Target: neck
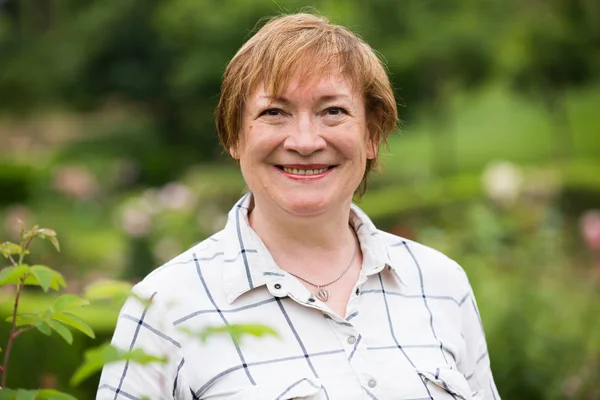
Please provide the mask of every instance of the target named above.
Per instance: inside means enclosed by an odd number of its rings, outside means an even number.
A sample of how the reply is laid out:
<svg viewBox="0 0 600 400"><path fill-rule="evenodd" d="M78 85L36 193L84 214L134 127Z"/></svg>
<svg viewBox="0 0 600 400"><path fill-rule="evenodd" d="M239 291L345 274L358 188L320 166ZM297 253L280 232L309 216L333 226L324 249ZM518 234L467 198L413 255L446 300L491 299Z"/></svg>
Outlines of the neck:
<svg viewBox="0 0 600 400"><path fill-rule="evenodd" d="M296 216L271 206L263 207L259 200L254 199L254 206L249 215L249 221L251 226L265 244L275 260L281 268L293 273L297 272L312 275L313 265L317 266L328 265L338 267L345 264L353 254L356 244L352 229L349 225L350 208L351 202L345 207L338 207L325 213L315 216Z"/></svg>

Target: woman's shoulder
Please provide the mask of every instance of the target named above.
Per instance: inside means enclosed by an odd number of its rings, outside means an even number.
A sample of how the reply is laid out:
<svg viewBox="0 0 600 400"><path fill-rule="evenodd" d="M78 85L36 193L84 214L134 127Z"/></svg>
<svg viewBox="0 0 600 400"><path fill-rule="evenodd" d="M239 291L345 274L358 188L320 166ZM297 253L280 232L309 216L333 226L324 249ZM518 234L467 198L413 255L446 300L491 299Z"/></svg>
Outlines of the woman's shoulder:
<svg viewBox="0 0 600 400"><path fill-rule="evenodd" d="M420 284L427 281L454 286L459 286L464 290L468 289L469 284L467 276L461 265L456 261L444 253L425 244L380 230L378 235L385 243L391 263L396 264L397 271L400 275L413 276L418 279Z"/></svg>
<svg viewBox="0 0 600 400"><path fill-rule="evenodd" d="M201 265L204 269L211 264L218 263L223 254L222 245L219 240L219 233L218 233L194 245L154 270L150 273L134 287L134 291L152 294L157 293L175 292L183 290L192 282L198 281L198 267Z"/></svg>

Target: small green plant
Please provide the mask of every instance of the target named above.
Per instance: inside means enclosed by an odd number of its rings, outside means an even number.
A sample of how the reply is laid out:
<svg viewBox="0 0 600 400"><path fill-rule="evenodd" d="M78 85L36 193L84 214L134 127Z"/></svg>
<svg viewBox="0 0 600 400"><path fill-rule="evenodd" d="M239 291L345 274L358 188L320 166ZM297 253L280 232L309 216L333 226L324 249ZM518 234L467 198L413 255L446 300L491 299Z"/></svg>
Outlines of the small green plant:
<svg viewBox="0 0 600 400"><path fill-rule="evenodd" d="M72 294L59 295L46 310L33 313L19 313L19 303L24 287L28 285L40 287L46 293L51 290L58 291L66 287L64 277L58 272L49 267L42 265L30 265L25 263L26 256L30 254L30 247L36 239L45 239L51 242L58 252L60 249L55 230L35 226L28 230L21 222L20 237L20 243L5 242L0 244L0 252L12 264L0 270L0 286L6 286L10 285L15 287L13 308L12 315L6 319L11 325L2 363L0 369L1 383L0 400L10 399L23 400L27 399L52 400L74 400L73 396L53 390L47 389L42 390L6 389L11 351L16 338L29 330L37 330L46 335L57 333L70 345L73 340L73 335L70 329L74 329L82 332L91 338L95 337L93 330L86 322L72 312L87 305L89 301Z"/></svg>
<svg viewBox="0 0 600 400"><path fill-rule="evenodd" d="M114 303L123 303L129 294L131 287L130 283L118 281L108 281L92 285L86 289L86 298L71 294L62 295L56 298L49 307L42 311L33 313L19 313L19 304L25 285L38 286L47 294L50 290L59 291L67 286L65 280L60 273L47 266L25 264L25 257L30 254L30 247L36 239L45 239L50 241L57 251L61 251L55 230L35 226L27 231L21 222L19 244L8 242L0 243L0 252L12 264L0 270L0 286L15 286L12 315L6 319L11 325L0 372L1 381L0 390L0 400L76 400L74 396L51 389L32 390L24 389L6 389L11 351L16 338L29 330L37 330L46 335L57 333L70 345L73 341L73 335L70 329L77 330L92 338L96 338L92 328L73 311L90 304L90 300L108 300ZM88 350L83 363L72 377L71 384L76 385L102 368L107 363L127 360L138 363L163 362L163 359L149 355L139 349L131 352L121 351L107 344Z"/></svg>
<svg viewBox="0 0 600 400"><path fill-rule="evenodd" d="M120 307L128 297L136 297L131 292L132 284L121 281L107 281L95 283L87 287L83 298L73 294L66 294L56 297L45 310L32 313L19 313L19 303L25 286L38 286L46 293L52 290L57 292L66 287L65 279L60 273L47 266L41 265L30 265L24 262L35 239L44 239L50 241L57 251L61 251L55 230L35 226L27 230L21 222L19 244L8 242L0 243L0 253L12 264L0 270L0 286L14 286L14 303L11 315L7 319L11 326L0 369L0 400L76 400L74 396L51 389L6 389L11 351L15 340L24 333L35 329L46 335L57 333L70 345L73 341L72 328L94 339L95 335L91 327L73 312L93 302L108 304L112 307ZM74 386L101 370L105 364L121 361L127 361L142 364L167 362L164 358L151 355L140 349L128 351L118 349L107 343L86 351L82 365L74 372L70 384ZM259 337L266 335L278 336L271 328L256 324L242 324L221 328L208 327L200 332L184 332L205 342L210 336L223 333L231 335L234 340L239 341L244 334ZM149 305L149 300L138 298L138 300Z"/></svg>

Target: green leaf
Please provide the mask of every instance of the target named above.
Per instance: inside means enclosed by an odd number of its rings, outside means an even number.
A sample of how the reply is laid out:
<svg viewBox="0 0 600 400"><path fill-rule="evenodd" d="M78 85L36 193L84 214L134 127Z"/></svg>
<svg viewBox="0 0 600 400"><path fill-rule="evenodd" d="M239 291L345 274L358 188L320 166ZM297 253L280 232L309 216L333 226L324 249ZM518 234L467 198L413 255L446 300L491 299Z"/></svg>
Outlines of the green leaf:
<svg viewBox="0 0 600 400"><path fill-rule="evenodd" d="M16 390L6 389L0 389L0 400L46 400L77 400L76 398L68 394L60 392L56 390L51 389L33 390L28 390L20 389Z"/></svg>
<svg viewBox="0 0 600 400"><path fill-rule="evenodd" d="M78 296L71 294L67 294L59 297L54 301L51 307L53 311L60 312L66 310L77 308L84 306L89 305L89 301Z"/></svg>
<svg viewBox="0 0 600 400"><path fill-rule="evenodd" d="M98 282L88 285L85 289L84 297L92 301L97 301L108 300L122 303L129 297L133 285L129 282L113 280L104 281Z"/></svg>
<svg viewBox="0 0 600 400"><path fill-rule="evenodd" d="M50 237L49 240L51 243L55 248L59 253L60 251L60 247L58 239L55 237Z"/></svg>
<svg viewBox="0 0 600 400"><path fill-rule="evenodd" d="M93 339L95 339L95 335L91 327L83 320L77 316L71 313L65 312L63 313L57 313L52 315L51 318L64 324L74 328L80 331L88 336Z"/></svg>
<svg viewBox="0 0 600 400"><path fill-rule="evenodd" d="M0 243L0 252L2 253L5 258L9 258L9 255L17 254L21 254L23 250L22 251L22 247L18 245L11 242L3 242L5 243Z"/></svg>
<svg viewBox="0 0 600 400"><path fill-rule="evenodd" d="M50 336L52 332L50 326L45 322L47 321L40 321L39 323L35 324L35 328L39 330L42 333L48 336Z"/></svg>
<svg viewBox="0 0 600 400"><path fill-rule="evenodd" d="M95 373L101 370L104 365L118 360L118 350L108 343L103 345L86 351L83 364L77 369L71 378L70 385L75 386Z"/></svg>
<svg viewBox="0 0 600 400"><path fill-rule="evenodd" d="M38 392L39 391L33 390L25 390L19 389L16 396L16 400L35 400L37 396Z"/></svg>
<svg viewBox="0 0 600 400"><path fill-rule="evenodd" d="M13 266L4 268L0 272L0 286L11 285L16 285L20 283L21 279L25 278L28 274L31 268L27 265L19 265L17 266Z"/></svg>
<svg viewBox="0 0 600 400"><path fill-rule="evenodd" d="M17 391L9 389L0 389L0 400L14 400L16 397Z"/></svg>
<svg viewBox="0 0 600 400"><path fill-rule="evenodd" d="M56 233L54 230L45 228L41 228L36 231L39 236L43 238L48 237L56 237Z"/></svg>
<svg viewBox="0 0 600 400"><path fill-rule="evenodd" d="M242 335L249 335L257 337L261 337L269 335L270 336L278 337L278 333L273 329L267 326L260 324L234 324L230 326L230 330L234 330L237 334Z"/></svg>
<svg viewBox="0 0 600 400"><path fill-rule="evenodd" d="M45 228L41 228L36 230L35 233L37 235L41 238L44 239L48 239L53 245L56 249L56 250L60 252L60 248L59 243L56 237L56 233L54 230Z"/></svg>
<svg viewBox="0 0 600 400"><path fill-rule="evenodd" d="M126 351L118 350L109 343L103 345L86 351L84 363L77 369L71 379L71 385L75 386L101 369L106 364L121 361L129 361L138 363L143 365L156 362L161 363L165 363L166 359L148 354L141 349L137 349L133 351Z"/></svg>
<svg viewBox="0 0 600 400"><path fill-rule="evenodd" d="M26 325L30 325L34 326L38 323L42 321L42 317L41 316L37 314L28 313L26 314L19 314L17 315L15 324L18 327ZM6 318L7 323L8 322L12 322L13 318L14 317L10 316Z"/></svg>
<svg viewBox="0 0 600 400"><path fill-rule="evenodd" d="M156 362L161 363L166 363L167 359L164 357L160 357L152 355L147 353L143 350L138 348L132 351L126 352L120 355L123 360L129 360L129 361L144 365Z"/></svg>
<svg viewBox="0 0 600 400"><path fill-rule="evenodd" d="M48 321L45 321L47 325L60 335L68 344L72 344L73 338L73 336L70 330L64 325L60 322L53 319L52 319Z"/></svg>
<svg viewBox="0 0 600 400"><path fill-rule="evenodd" d="M38 392L38 399L42 400L77 400L76 398L68 394L51 389L43 389Z"/></svg>
<svg viewBox="0 0 600 400"><path fill-rule="evenodd" d="M26 279L25 283L28 284L39 285L46 292L51 288L57 291L62 287L66 287L66 284L62 275L58 272L46 266L40 265L35 265L29 268L30 276Z"/></svg>
<svg viewBox="0 0 600 400"><path fill-rule="evenodd" d="M203 343L211 336L218 334L229 333L234 341L239 342L244 335L249 335L257 337L262 337L266 335L277 337L279 336L275 330L267 326L259 324L234 324L229 326L217 327L208 327L199 332L191 331L183 328L182 331L192 336L200 338Z"/></svg>

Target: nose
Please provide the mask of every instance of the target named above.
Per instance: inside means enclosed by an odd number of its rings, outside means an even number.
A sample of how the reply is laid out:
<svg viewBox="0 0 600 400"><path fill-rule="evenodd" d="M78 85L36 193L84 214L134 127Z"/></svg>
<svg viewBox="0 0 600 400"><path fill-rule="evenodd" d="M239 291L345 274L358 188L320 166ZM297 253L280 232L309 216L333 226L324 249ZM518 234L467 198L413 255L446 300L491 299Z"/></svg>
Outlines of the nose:
<svg viewBox="0 0 600 400"><path fill-rule="evenodd" d="M296 152L303 156L308 156L318 151L326 148L327 144L325 140L321 135L319 127L310 115L304 114L299 114L292 125L288 134L283 144L284 149L287 150Z"/></svg>

